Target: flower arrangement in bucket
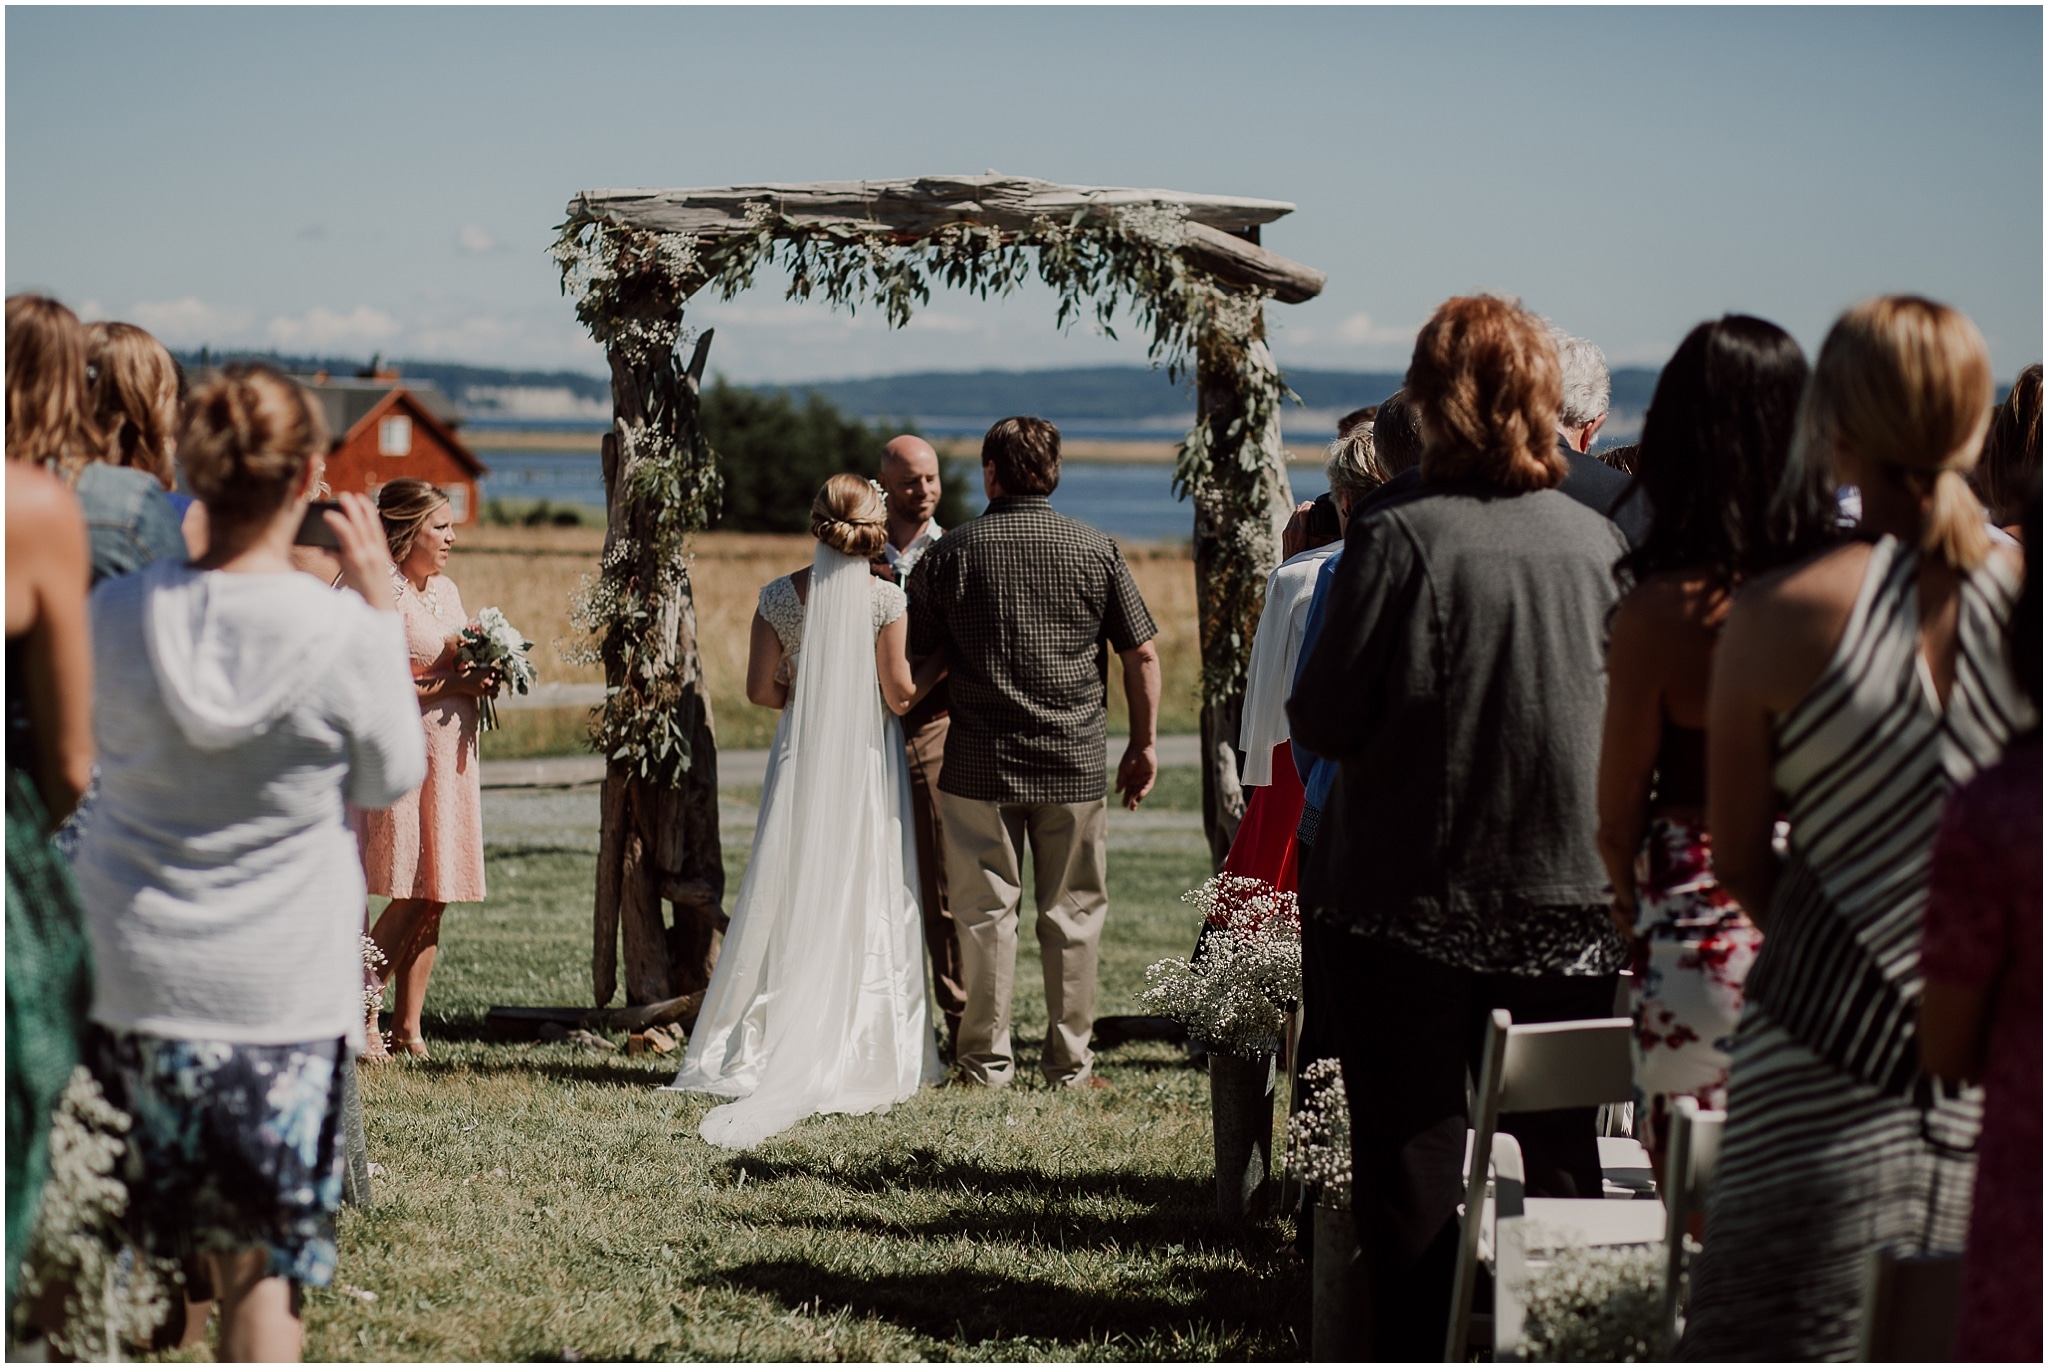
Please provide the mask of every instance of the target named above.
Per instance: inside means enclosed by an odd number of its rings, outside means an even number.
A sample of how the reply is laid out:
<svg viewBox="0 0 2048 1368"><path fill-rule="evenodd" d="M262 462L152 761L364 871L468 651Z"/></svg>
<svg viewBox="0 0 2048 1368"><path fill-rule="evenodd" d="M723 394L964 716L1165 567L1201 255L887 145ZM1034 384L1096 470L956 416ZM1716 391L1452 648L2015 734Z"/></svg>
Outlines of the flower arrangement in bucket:
<svg viewBox="0 0 2048 1368"><path fill-rule="evenodd" d="M1252 1059L1276 1049L1286 1027L1286 1015L1301 998L1300 919L1295 895L1257 879L1225 874L1216 876L1183 896L1204 913L1204 930L1194 960L1164 959L1147 968L1147 988L1138 996L1142 1005L1185 1024L1191 1035L1214 1051Z"/></svg>
<svg viewBox="0 0 2048 1368"><path fill-rule="evenodd" d="M1300 1076L1303 1092L1303 1103L1287 1124L1285 1163L1288 1172L1315 1194L1316 1203L1342 1212L1351 1209L1352 1151L1348 1104L1339 1061L1324 1057L1305 1067Z"/></svg>
<svg viewBox="0 0 2048 1368"><path fill-rule="evenodd" d="M533 644L508 622L500 608L490 607L482 610L475 620L464 627L457 638L456 664L463 666L496 669L514 693L525 695L537 679L537 670L528 656ZM480 730L492 730L499 726L494 699L482 696L478 699Z"/></svg>

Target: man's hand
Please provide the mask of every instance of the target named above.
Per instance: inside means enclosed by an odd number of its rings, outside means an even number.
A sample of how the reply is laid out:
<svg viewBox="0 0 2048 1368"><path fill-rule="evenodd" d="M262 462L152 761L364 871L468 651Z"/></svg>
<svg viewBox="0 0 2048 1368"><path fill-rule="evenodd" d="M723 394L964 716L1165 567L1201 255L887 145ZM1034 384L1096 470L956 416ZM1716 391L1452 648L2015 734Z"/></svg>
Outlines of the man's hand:
<svg viewBox="0 0 2048 1368"><path fill-rule="evenodd" d="M1283 531L1281 557L1283 561L1290 559L1308 548L1308 527L1309 517L1314 505L1312 501L1303 501L1296 506Z"/></svg>
<svg viewBox="0 0 2048 1368"><path fill-rule="evenodd" d="M1121 796L1123 805L1129 810L1136 810L1155 785L1158 772L1157 745L1134 738L1127 747L1117 771L1116 790Z"/></svg>

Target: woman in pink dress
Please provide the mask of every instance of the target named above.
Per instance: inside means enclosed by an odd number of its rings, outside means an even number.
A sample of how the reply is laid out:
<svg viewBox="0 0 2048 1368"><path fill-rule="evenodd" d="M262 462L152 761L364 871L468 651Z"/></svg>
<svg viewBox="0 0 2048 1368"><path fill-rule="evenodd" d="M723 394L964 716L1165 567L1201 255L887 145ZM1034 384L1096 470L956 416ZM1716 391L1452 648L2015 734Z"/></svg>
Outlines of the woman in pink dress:
<svg viewBox="0 0 2048 1368"><path fill-rule="evenodd" d="M456 535L447 497L425 481L398 478L380 487L377 501L394 564L394 589L404 624L427 743L427 777L420 788L386 809L357 815L368 892L392 898L371 933L396 984L391 1045L425 1059L420 1013L436 955L441 918L448 902L479 902L485 897L478 739L478 697L495 696L499 682L495 672L455 665L456 638L468 621L456 587L443 573ZM369 1029L373 1043L378 1035L374 1020Z"/></svg>

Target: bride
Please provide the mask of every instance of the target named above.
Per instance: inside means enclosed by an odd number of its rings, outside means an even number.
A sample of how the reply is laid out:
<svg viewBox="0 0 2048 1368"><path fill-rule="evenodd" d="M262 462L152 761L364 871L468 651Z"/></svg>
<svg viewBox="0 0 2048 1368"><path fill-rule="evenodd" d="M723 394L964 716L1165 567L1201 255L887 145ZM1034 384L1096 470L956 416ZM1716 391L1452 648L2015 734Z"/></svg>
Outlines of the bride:
<svg viewBox="0 0 2048 1368"><path fill-rule="evenodd" d="M829 479L812 505L811 531L819 542L810 568L764 586L753 625L747 687L751 702L782 709L767 767L752 852L727 934L673 1089L736 1099L707 1113L698 1129L715 1145L747 1149L812 1114L880 1112L942 1076L928 1013L926 966L905 752L898 717L933 685L943 664L933 659L915 678L908 659L904 593L869 570L886 537L882 498L867 481L844 473Z"/></svg>

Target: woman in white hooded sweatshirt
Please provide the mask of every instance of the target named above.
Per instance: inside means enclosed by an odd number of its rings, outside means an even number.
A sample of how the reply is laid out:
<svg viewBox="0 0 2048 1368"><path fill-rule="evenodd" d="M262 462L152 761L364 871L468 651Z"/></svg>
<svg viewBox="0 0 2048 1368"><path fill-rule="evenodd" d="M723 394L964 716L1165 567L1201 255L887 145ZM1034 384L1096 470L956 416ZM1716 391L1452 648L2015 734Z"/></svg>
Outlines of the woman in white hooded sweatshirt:
<svg viewBox="0 0 2048 1368"><path fill-rule="evenodd" d="M232 366L197 389L186 403L177 460L209 516L209 549L192 565L164 563L102 584L91 603L102 804L79 849L76 871L97 962L89 1058L110 1099L134 1118L126 1164L130 1221L150 1251L184 1263L189 1301L222 1300L221 1357L248 1360L297 1359L303 1342L294 1283L328 1284L335 1268L334 1217L342 1189L341 1074L364 1043L360 942L365 890L346 807L384 808L423 780L424 748L381 524L368 500L348 495L324 518L338 539L346 593L294 570L288 552L321 476L327 438L318 410L300 387L268 368Z"/></svg>

